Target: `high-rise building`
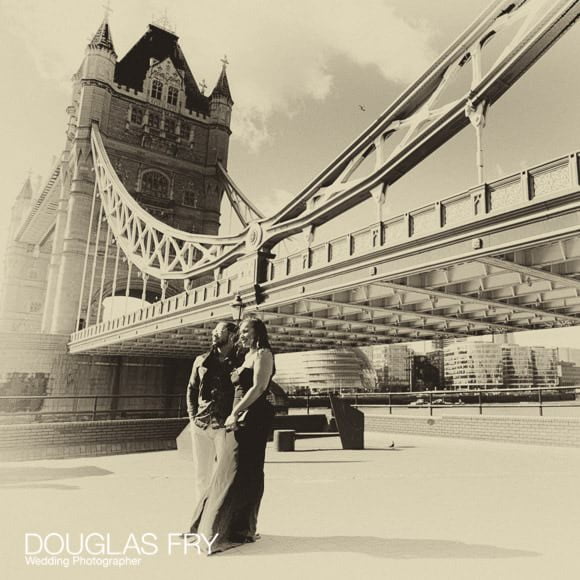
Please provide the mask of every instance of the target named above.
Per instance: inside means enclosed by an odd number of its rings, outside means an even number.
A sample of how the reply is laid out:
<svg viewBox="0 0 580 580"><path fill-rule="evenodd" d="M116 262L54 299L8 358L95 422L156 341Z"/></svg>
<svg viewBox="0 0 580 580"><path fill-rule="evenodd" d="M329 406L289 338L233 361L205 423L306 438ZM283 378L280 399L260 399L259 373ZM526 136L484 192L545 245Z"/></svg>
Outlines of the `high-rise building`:
<svg viewBox="0 0 580 580"><path fill-rule="evenodd" d="M580 386L580 367L575 364L576 363L570 362L560 361L558 365L558 382L559 386L573 386L577 387Z"/></svg>
<svg viewBox="0 0 580 580"><path fill-rule="evenodd" d="M443 351L439 350L435 350L423 355L413 355L412 382L412 391L431 390L436 390L444 388L444 374Z"/></svg>
<svg viewBox="0 0 580 580"><path fill-rule="evenodd" d="M534 385L534 363L533 352L530 347L511 344L503 344L502 349L503 370L504 384L505 388L532 388Z"/></svg>
<svg viewBox="0 0 580 580"><path fill-rule="evenodd" d="M544 347L533 347L510 344L499 344L483 342L457 342L447 347L444 352L445 364L445 383L448 389L483 389L500 388L513 389L548 388L556 386L558 381L557 349Z"/></svg>
<svg viewBox="0 0 580 580"><path fill-rule="evenodd" d="M558 382L558 371L557 367L558 363L558 349L552 348L537 346L531 347L534 366L534 386L538 388L549 388L557 386Z"/></svg>
<svg viewBox="0 0 580 580"><path fill-rule="evenodd" d="M558 357L560 361L562 361L576 364L576 365L580 366L580 349L576 348L558 347Z"/></svg>
<svg viewBox="0 0 580 580"><path fill-rule="evenodd" d="M460 342L449 345L444 351L445 377L446 387L453 390L467 390L501 388L503 384L503 362L501 346L493 343L473 342Z"/></svg>
<svg viewBox="0 0 580 580"><path fill-rule="evenodd" d="M358 349L366 355L375 371L377 376L377 385L379 390L402 391L408 391L410 388L410 382L413 351L403 344L393 344L389 345L378 345L366 347L362 347Z"/></svg>

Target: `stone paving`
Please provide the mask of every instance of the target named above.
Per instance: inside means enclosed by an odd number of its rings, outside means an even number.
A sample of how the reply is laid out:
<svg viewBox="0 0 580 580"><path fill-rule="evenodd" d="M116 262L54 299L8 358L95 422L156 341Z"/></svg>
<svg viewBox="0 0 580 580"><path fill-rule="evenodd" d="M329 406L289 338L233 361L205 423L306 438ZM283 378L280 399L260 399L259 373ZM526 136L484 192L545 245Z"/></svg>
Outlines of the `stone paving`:
<svg viewBox="0 0 580 580"><path fill-rule="evenodd" d="M266 493L260 519L261 541L209 557L168 551L167 534L185 529L192 508L190 489L193 465L173 451L107 457L0 464L0 572L3 579L95 578L99 579L230 578L237 580L285 579L462 579L529 579L574 580L580 577L580 455L579 450L397 435L391 450L391 436L367 433L365 451L341 451L338 439L298 440L295 453L280 453L268 448ZM159 553L139 556L131 547L125 554L141 563L123 568L72 565L68 567L26 565L24 554L24 533L36 533L45 538L50 532L69 535L73 552L82 533L110 534L110 551L122 552L132 533L143 551L154 551L140 540L143 533L156 534L146 537Z"/></svg>

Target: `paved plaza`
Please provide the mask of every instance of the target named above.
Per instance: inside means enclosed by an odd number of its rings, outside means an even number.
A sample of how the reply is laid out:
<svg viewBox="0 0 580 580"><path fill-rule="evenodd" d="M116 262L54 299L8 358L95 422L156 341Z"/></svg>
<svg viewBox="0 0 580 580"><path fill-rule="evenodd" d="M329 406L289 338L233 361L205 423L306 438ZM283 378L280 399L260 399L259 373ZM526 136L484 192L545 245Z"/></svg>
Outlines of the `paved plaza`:
<svg viewBox="0 0 580 580"><path fill-rule="evenodd" d="M580 529L580 457L577 449L525 446L397 435L394 448L389 448L393 437L367 432L365 451L341 451L337 438L298 440L296 452L281 453L268 446L266 491L260 519L261 541L209 557L168 553L166 535L186 529L191 508L192 463L183 460L176 451L104 457L2 464L0 468L1 499L0 508L2 578L10 579L95 578L150 579L189 578L249 580L271 578L307 580L312 579L538 579L571 580L580 577L579 533ZM72 567L33 567L24 563L24 534L68 533L76 544L81 533L97 532L110 535L113 551L132 534L152 533L159 539L159 553L142 557L140 565L122 568Z"/></svg>

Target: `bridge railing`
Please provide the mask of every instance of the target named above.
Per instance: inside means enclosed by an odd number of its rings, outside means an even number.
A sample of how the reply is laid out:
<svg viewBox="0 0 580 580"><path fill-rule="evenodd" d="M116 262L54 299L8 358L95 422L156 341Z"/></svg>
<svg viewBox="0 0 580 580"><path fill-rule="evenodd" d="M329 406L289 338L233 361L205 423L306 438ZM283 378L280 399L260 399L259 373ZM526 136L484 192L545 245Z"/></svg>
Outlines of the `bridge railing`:
<svg viewBox="0 0 580 580"><path fill-rule="evenodd" d="M169 298L152 303L126 314L84 328L71 335L71 341L81 340L97 336L105 332L113 331L143 322L147 322L194 306L208 304L216 300L231 297L236 277L228 277L185 291Z"/></svg>
<svg viewBox="0 0 580 580"><path fill-rule="evenodd" d="M358 230L274 260L269 268L269 281L274 281L365 254L382 247L393 247L417 239L464 225L473 227L473 223L509 210L541 203L551 196L564 195L579 185L578 173L579 153L575 152L528 169L470 189Z"/></svg>
<svg viewBox="0 0 580 580"><path fill-rule="evenodd" d="M139 418L181 418L187 416L186 397L185 393L181 395L108 395L104 394L84 395L38 396L28 395L0 396L0 424L28 423L32 422L87 421Z"/></svg>

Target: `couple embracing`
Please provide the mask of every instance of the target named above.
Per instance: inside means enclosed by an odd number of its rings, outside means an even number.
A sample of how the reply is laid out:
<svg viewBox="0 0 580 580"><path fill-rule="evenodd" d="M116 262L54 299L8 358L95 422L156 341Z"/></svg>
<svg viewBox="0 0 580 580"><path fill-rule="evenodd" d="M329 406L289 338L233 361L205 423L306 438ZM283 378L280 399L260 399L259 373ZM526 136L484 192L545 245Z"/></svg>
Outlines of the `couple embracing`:
<svg viewBox="0 0 580 580"><path fill-rule="evenodd" d="M267 399L269 385L275 371L274 360L265 325L260 319L250 317L242 321L239 331L234 323L219 322L212 333L212 349L195 360L187 389L187 401L192 441L195 473L195 506L189 533L203 534L207 537L218 535L212 552L220 551L256 540L259 536L256 530L258 512L264 489L264 470L265 450L274 415L274 409Z"/></svg>

